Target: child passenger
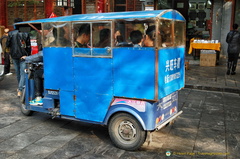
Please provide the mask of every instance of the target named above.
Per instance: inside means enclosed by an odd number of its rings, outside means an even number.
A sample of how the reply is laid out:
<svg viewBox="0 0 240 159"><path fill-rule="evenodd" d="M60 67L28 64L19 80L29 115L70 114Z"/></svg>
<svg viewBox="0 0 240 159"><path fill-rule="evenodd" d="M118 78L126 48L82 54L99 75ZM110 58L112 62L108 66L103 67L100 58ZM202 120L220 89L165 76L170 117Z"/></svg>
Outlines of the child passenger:
<svg viewBox="0 0 240 159"><path fill-rule="evenodd" d="M142 47L143 37L143 33L142 35L141 31L137 30L135 30L131 32L130 35L130 40L132 41L133 47Z"/></svg>

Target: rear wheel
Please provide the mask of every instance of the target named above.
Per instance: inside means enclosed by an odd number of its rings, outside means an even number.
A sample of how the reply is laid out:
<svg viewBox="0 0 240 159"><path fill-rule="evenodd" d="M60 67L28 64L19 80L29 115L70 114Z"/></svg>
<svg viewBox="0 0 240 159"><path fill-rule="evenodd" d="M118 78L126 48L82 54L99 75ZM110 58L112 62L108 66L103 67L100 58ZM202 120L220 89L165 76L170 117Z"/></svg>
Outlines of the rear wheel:
<svg viewBox="0 0 240 159"><path fill-rule="evenodd" d="M112 117L109 124L109 129L108 127L110 137L114 144L119 148L126 150L135 150L142 146L146 139L147 133L148 132L144 131L141 125L136 119L136 118L129 114L125 113L119 113Z"/></svg>

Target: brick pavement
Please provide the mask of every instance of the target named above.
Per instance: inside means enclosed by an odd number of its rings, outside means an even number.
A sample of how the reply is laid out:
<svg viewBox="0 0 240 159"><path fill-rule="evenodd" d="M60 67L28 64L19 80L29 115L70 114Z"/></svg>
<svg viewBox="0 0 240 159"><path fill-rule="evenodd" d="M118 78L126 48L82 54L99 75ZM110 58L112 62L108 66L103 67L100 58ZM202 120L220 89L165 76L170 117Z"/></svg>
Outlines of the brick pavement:
<svg viewBox="0 0 240 159"><path fill-rule="evenodd" d="M240 62L238 65L236 71L237 75L226 75L226 68L227 68L225 63L221 64L214 67L207 67L199 66L198 64L190 65L189 70L186 70L185 79L185 88L199 89L204 90L208 90L225 92L236 93L240 94Z"/></svg>

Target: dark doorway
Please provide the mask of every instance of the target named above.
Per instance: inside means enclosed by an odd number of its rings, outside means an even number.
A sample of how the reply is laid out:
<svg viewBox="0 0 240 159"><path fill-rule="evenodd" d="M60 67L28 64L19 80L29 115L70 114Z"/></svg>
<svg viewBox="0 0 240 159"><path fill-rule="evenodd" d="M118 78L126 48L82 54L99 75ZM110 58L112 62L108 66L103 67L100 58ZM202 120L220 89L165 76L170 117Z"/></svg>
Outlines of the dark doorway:
<svg viewBox="0 0 240 159"><path fill-rule="evenodd" d="M72 10L72 14L81 14L82 13L82 9L81 2L80 0L75 0L74 3L74 8Z"/></svg>

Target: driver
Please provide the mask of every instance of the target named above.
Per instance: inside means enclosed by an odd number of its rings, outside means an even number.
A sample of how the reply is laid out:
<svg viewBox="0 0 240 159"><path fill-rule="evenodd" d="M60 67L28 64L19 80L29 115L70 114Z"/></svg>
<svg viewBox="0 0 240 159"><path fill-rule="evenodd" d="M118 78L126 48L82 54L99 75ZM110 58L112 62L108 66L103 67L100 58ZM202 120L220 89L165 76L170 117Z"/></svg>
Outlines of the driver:
<svg viewBox="0 0 240 159"><path fill-rule="evenodd" d="M44 80L43 73L43 65L40 67L36 70L35 69L34 76L35 92L36 99L35 97L35 99L30 101L30 105L35 105L33 106L41 105L39 106L43 105L42 97L43 87L43 78ZM21 59L25 60L25 64L26 63L43 62L43 54L41 50L39 53L29 56L22 56Z"/></svg>

